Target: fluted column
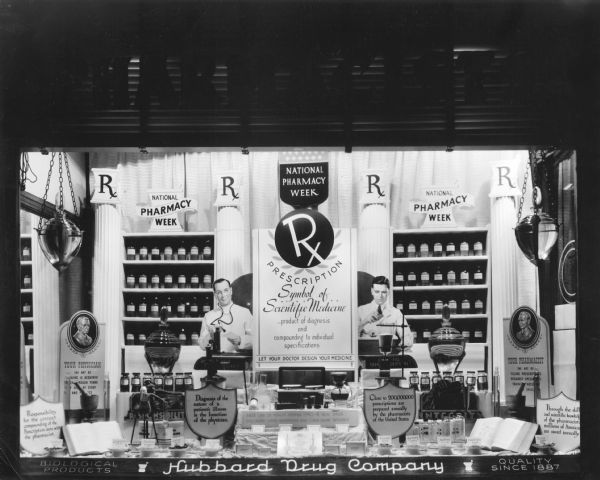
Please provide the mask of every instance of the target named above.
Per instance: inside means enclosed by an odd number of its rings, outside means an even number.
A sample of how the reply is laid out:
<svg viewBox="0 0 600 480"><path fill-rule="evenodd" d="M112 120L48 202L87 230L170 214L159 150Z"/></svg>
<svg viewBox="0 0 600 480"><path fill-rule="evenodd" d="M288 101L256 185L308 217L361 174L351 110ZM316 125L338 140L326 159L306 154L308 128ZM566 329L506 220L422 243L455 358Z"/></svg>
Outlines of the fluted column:
<svg viewBox="0 0 600 480"><path fill-rule="evenodd" d="M119 207L114 205L98 204L96 207L93 270L93 312L98 322L105 324L105 368L109 378L111 387L110 409L111 418L115 419L116 407L116 397L115 393L118 389L120 376L121 346L123 342L121 318L122 308L122 302L120 294L123 283L122 261L124 257L121 233L121 221Z"/></svg>
<svg viewBox="0 0 600 480"><path fill-rule="evenodd" d="M374 276L381 275L390 276L391 268L390 226L389 201L389 182L385 183L383 171L367 170L361 175L360 187L361 191L359 220L358 225L358 259L357 264L358 270L366 272Z"/></svg>
<svg viewBox="0 0 600 480"><path fill-rule="evenodd" d="M233 281L248 271L244 267L247 262L245 258L245 244L244 221L240 211L237 207L228 206L230 207L219 207L217 214L216 229L215 235L216 239L215 252L215 278L223 277Z"/></svg>
<svg viewBox="0 0 600 480"><path fill-rule="evenodd" d="M37 233L34 229L32 236L32 276L33 298L32 306L34 317L33 325L34 345L34 393L49 401L59 401L59 328L62 320L67 322L68 318L60 319L59 273L45 257L39 245ZM38 217L33 215L32 222L37 228Z"/></svg>

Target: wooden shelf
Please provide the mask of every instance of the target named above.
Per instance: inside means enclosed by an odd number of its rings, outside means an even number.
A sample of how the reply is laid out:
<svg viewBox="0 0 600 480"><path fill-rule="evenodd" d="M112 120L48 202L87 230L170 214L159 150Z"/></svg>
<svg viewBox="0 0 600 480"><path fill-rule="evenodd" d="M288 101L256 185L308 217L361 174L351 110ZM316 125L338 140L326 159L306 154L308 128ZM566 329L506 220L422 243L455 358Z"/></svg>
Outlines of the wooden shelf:
<svg viewBox="0 0 600 480"><path fill-rule="evenodd" d="M408 257L394 258L392 262L397 263L434 263L438 262L442 263L463 262L469 262L478 261L487 262L488 258L487 255L479 255L461 256L457 256L427 257Z"/></svg>
<svg viewBox="0 0 600 480"><path fill-rule="evenodd" d="M488 233L488 227L456 227L452 229L445 228L411 229L399 229L391 231L394 234L417 235L424 235L432 234L430 235L449 234L474 233Z"/></svg>
<svg viewBox="0 0 600 480"><path fill-rule="evenodd" d="M210 237L214 237L214 232L144 232L140 233L123 233L123 238L135 238L158 237L168 238L171 237L199 237L203 236Z"/></svg>
<svg viewBox="0 0 600 480"><path fill-rule="evenodd" d="M33 322L33 317L21 317L20 320L21 322L30 323L28 322Z"/></svg>
<svg viewBox="0 0 600 480"><path fill-rule="evenodd" d="M146 266L151 265L155 266L162 265L187 266L200 265L213 265L215 260L124 260L122 265L129 266Z"/></svg>
<svg viewBox="0 0 600 480"><path fill-rule="evenodd" d="M435 286L437 285L423 286L410 286L402 287L394 286L392 291L397 291L402 292L404 289L406 292L423 291L450 291L473 290L487 290L488 286L487 284L470 284L468 285L443 285Z"/></svg>
<svg viewBox="0 0 600 480"><path fill-rule="evenodd" d="M21 260L20 262L21 266L30 266L32 265L32 261L30 260Z"/></svg>
<svg viewBox="0 0 600 480"><path fill-rule="evenodd" d="M213 293L213 290L209 288L146 288L122 288L123 293L170 293L174 294L181 293L179 294L188 293Z"/></svg>
<svg viewBox="0 0 600 480"><path fill-rule="evenodd" d="M171 323L198 323L203 321L203 317L169 317L168 322ZM154 321L158 321L160 317L123 317L121 321L127 322L150 323Z"/></svg>
<svg viewBox="0 0 600 480"><path fill-rule="evenodd" d="M26 293L33 293L33 289L29 288L31 289L22 289L20 290L21 294Z"/></svg>

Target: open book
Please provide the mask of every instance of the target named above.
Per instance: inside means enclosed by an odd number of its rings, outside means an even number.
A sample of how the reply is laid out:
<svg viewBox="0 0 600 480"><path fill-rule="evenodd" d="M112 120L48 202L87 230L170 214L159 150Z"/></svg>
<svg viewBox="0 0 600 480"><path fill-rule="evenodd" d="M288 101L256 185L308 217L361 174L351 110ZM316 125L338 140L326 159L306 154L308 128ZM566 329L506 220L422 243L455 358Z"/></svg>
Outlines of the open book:
<svg viewBox="0 0 600 480"><path fill-rule="evenodd" d="M70 456L79 455L99 454L108 451L111 447L114 438L122 439L122 433L119 424L115 421L106 421L104 422L72 424L68 424L63 427L63 432Z"/></svg>
<svg viewBox="0 0 600 480"><path fill-rule="evenodd" d="M519 453L526 452L531 445L538 428L538 424L523 421L513 418L490 417L477 419L469 437L472 438L479 438L481 447L492 450L508 450Z"/></svg>

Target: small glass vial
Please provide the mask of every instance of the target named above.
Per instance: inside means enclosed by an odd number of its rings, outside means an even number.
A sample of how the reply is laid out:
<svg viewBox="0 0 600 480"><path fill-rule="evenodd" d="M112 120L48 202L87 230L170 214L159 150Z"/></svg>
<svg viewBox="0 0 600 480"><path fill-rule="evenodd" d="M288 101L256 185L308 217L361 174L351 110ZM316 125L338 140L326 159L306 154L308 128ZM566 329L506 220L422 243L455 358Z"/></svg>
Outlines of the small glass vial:
<svg viewBox="0 0 600 480"><path fill-rule="evenodd" d="M181 318L186 316L186 305L184 300L182 299L184 298L180 298L177 305L177 317L179 317Z"/></svg>
<svg viewBox="0 0 600 480"><path fill-rule="evenodd" d="M150 317L158 318L160 313L159 308L158 298L156 297L155 297L150 307Z"/></svg>
<svg viewBox="0 0 600 480"><path fill-rule="evenodd" d="M148 248L145 246L141 246L139 250L139 260L148 260Z"/></svg>
<svg viewBox="0 0 600 480"><path fill-rule="evenodd" d="M431 381L428 370L421 373L420 380L420 390L423 391L429 391L431 388Z"/></svg>
<svg viewBox="0 0 600 480"><path fill-rule="evenodd" d="M199 309L196 297L193 297L189 307L189 313L190 317L194 317L195 318L200 316Z"/></svg>
<svg viewBox="0 0 600 480"><path fill-rule="evenodd" d="M409 381L409 386L415 390L419 390L419 378L418 371L412 371L410 372Z"/></svg>
<svg viewBox="0 0 600 480"><path fill-rule="evenodd" d="M449 270L447 273L447 284L452 286L455 285L456 285L456 274L454 270Z"/></svg>
<svg viewBox="0 0 600 480"><path fill-rule="evenodd" d="M130 261L132 260L136 260L136 251L134 246L132 245L128 245L126 248L126 260Z"/></svg>
<svg viewBox="0 0 600 480"><path fill-rule="evenodd" d="M422 242L424 243L421 243L419 249L419 253L420 257L424 257L425 258L430 256L429 247L429 246L426 242Z"/></svg>
<svg viewBox="0 0 600 480"><path fill-rule="evenodd" d="M469 246L468 242L464 241L460 243L460 255L463 256L468 256L469 254Z"/></svg>
<svg viewBox="0 0 600 480"><path fill-rule="evenodd" d="M195 244L190 247L190 260L199 260L200 258L199 247Z"/></svg>
<svg viewBox="0 0 600 480"><path fill-rule="evenodd" d="M164 284L164 288L173 288L174 284L173 283L173 278L172 274L168 273L166 275L165 273L163 280Z"/></svg>
<svg viewBox="0 0 600 480"><path fill-rule="evenodd" d="M412 271L408 273L407 280L407 285L410 286L416 286L417 282L417 278L416 274Z"/></svg>
<svg viewBox="0 0 600 480"><path fill-rule="evenodd" d="M154 383L156 390L162 390L164 387L164 380L163 375L159 374L155 374L153 378L154 378Z"/></svg>
<svg viewBox="0 0 600 480"><path fill-rule="evenodd" d="M150 383L153 383L153 375L149 372L145 372L142 377L142 381L141 384L142 386L146 386Z"/></svg>
<svg viewBox="0 0 600 480"><path fill-rule="evenodd" d="M465 418L461 414L457 414L454 418L451 419L450 424L450 429L451 441L454 443L460 443L465 441Z"/></svg>
<svg viewBox="0 0 600 480"><path fill-rule="evenodd" d="M405 248L403 244L399 242L395 245L395 249L394 254L396 258L401 258L406 256Z"/></svg>
<svg viewBox="0 0 600 480"><path fill-rule="evenodd" d="M209 240L206 240L204 244L202 254L203 259L206 260L212 260L213 258L213 254L211 245Z"/></svg>
<svg viewBox="0 0 600 480"><path fill-rule="evenodd" d="M428 343L430 339L431 335L431 334L430 330L426 328L426 329L423 330L423 339L424 343Z"/></svg>
<svg viewBox="0 0 600 480"><path fill-rule="evenodd" d="M407 248L407 255L409 258L413 258L416 257L416 246L412 243L410 243Z"/></svg>
<svg viewBox="0 0 600 480"><path fill-rule="evenodd" d="M129 373L125 372L121 374L120 383L120 392L130 392L130 382Z"/></svg>
<svg viewBox="0 0 600 480"><path fill-rule="evenodd" d="M434 306L434 312L437 316L438 315L442 314L443 308L443 304L442 300L439 299L435 301Z"/></svg>
<svg viewBox="0 0 600 480"><path fill-rule="evenodd" d="M483 343L483 331L480 329L476 329L474 332L474 342L477 343Z"/></svg>
<svg viewBox="0 0 600 480"><path fill-rule="evenodd" d="M199 345L199 336L198 332L192 332L191 337L191 345Z"/></svg>
<svg viewBox="0 0 600 480"><path fill-rule="evenodd" d="M479 370L477 374L477 390L480 391L487 391L489 388L487 372L484 370Z"/></svg>
<svg viewBox="0 0 600 480"><path fill-rule="evenodd" d="M446 246L446 256L455 256L456 252L455 244L453 242L449 242Z"/></svg>
<svg viewBox="0 0 600 480"><path fill-rule="evenodd" d="M174 384L176 393L177 392L181 392L185 391L184 373L180 372L176 372Z"/></svg>
<svg viewBox="0 0 600 480"><path fill-rule="evenodd" d="M173 311L173 306L172 308L173 303L171 297L168 297L164 302L162 306L163 309L164 307L167 311L169 317L172 315Z"/></svg>
<svg viewBox="0 0 600 480"><path fill-rule="evenodd" d="M26 289L30 289L32 288L32 284L31 275L27 273L23 276L23 288Z"/></svg>
<svg viewBox="0 0 600 480"><path fill-rule="evenodd" d="M428 271L422 271L420 277L420 281L422 286L428 286L430 283L430 275Z"/></svg>
<svg viewBox="0 0 600 480"><path fill-rule="evenodd" d="M203 277L203 288L208 289L212 287L212 276L208 274L205 274Z"/></svg>
<svg viewBox="0 0 600 480"><path fill-rule="evenodd" d="M132 273L128 273L126 277L126 288L135 288L136 283L135 282L135 277Z"/></svg>
<svg viewBox="0 0 600 480"><path fill-rule="evenodd" d="M424 314L430 314L431 312L431 306L430 302L426 299L422 301L421 308L421 313Z"/></svg>
<svg viewBox="0 0 600 480"><path fill-rule="evenodd" d="M136 316L136 307L132 299L127 303L126 308L126 316L128 317L132 317Z"/></svg>
<svg viewBox="0 0 600 480"><path fill-rule="evenodd" d="M30 261L31 259L31 250L29 245L25 244L22 248L21 259L24 261Z"/></svg>
<svg viewBox="0 0 600 480"><path fill-rule="evenodd" d="M477 267L476 271L474 272L473 279L475 284L483 284L484 282L484 277L480 267Z"/></svg>
<svg viewBox="0 0 600 480"><path fill-rule="evenodd" d="M414 315L418 313L418 305L415 299L411 299L413 300L410 300L408 308L408 314L410 315Z"/></svg>
<svg viewBox="0 0 600 480"><path fill-rule="evenodd" d="M146 341L146 335L144 333L140 333L138 336L138 345L144 345Z"/></svg>
<svg viewBox="0 0 600 480"><path fill-rule="evenodd" d="M204 315L209 312L210 312L211 308L210 304L208 303L204 303L202 306L202 314Z"/></svg>
<svg viewBox="0 0 600 480"><path fill-rule="evenodd" d="M466 382L466 386L470 389L474 389L476 385L476 372L474 371L467 371Z"/></svg>
<svg viewBox="0 0 600 480"><path fill-rule="evenodd" d="M461 333L464 339L467 344L470 340L470 331L468 330L463 330Z"/></svg>
<svg viewBox="0 0 600 480"><path fill-rule="evenodd" d="M471 311L471 304L469 299L465 297L462 301L461 304L461 313L464 314L469 314Z"/></svg>
<svg viewBox="0 0 600 480"><path fill-rule="evenodd" d="M154 246L151 250L151 260L157 261L155 260L161 260L160 250L158 246Z"/></svg>
<svg viewBox="0 0 600 480"><path fill-rule="evenodd" d="M148 288L148 283L146 274L143 273L139 275L138 280L138 287L143 289Z"/></svg>
<svg viewBox="0 0 600 480"><path fill-rule="evenodd" d="M451 314L456 314L457 312L457 301L454 299L450 299L448 302L448 306Z"/></svg>
<svg viewBox="0 0 600 480"><path fill-rule="evenodd" d="M190 284L191 288L196 289L200 288L199 275L195 273L191 275L190 280Z"/></svg>
<svg viewBox="0 0 600 480"><path fill-rule="evenodd" d="M480 299L476 299L474 303L474 313L479 314L483 313L484 312L484 308L483 301Z"/></svg>
<svg viewBox="0 0 600 480"><path fill-rule="evenodd" d="M441 271L439 265L435 270L433 278L433 283L434 285L439 286L443 284L443 275Z"/></svg>
<svg viewBox="0 0 600 480"><path fill-rule="evenodd" d="M164 390L167 391L173 391L174 387L174 381L173 374L169 373L164 375Z"/></svg>
<svg viewBox="0 0 600 480"><path fill-rule="evenodd" d="M433 373L432 378L432 385L434 385L440 381L441 379L441 375L437 371Z"/></svg>
<svg viewBox="0 0 600 480"><path fill-rule="evenodd" d="M470 282L470 276L468 271L467 270L463 270L460 275L460 284L463 285L468 285Z"/></svg>
<svg viewBox="0 0 600 480"><path fill-rule="evenodd" d="M139 372L135 372L134 371L133 376L131 379L131 392L138 392L140 391L141 383L141 379L140 374Z"/></svg>
<svg viewBox="0 0 600 480"><path fill-rule="evenodd" d="M173 250L172 246L168 245L166 247L165 245L163 252L163 256L164 260L169 261L173 260Z"/></svg>
<svg viewBox="0 0 600 480"><path fill-rule="evenodd" d="M181 329L181 331L179 334L179 340L183 346L187 344L187 336L184 329Z"/></svg>
<svg viewBox="0 0 600 480"><path fill-rule="evenodd" d="M462 387L464 385L465 379L463 371L458 371L458 369L455 373L453 378L454 382L458 382Z"/></svg>
<svg viewBox="0 0 600 480"><path fill-rule="evenodd" d="M31 304L27 301L25 301L22 306L21 313L23 317L29 317L32 315L31 310Z"/></svg>
<svg viewBox="0 0 600 480"><path fill-rule="evenodd" d="M179 274L178 277L177 283L177 287L181 289L186 288L186 276L183 274Z"/></svg>
<svg viewBox="0 0 600 480"><path fill-rule="evenodd" d="M186 260L186 249L184 243L182 242L178 248L177 253L177 259L180 260Z"/></svg>
<svg viewBox="0 0 600 480"><path fill-rule="evenodd" d="M479 256L483 255L483 245L481 241L478 241L474 243L473 247L473 251L474 255Z"/></svg>
<svg viewBox="0 0 600 480"><path fill-rule="evenodd" d="M193 388L193 381L192 372L185 372L184 377L184 390L192 390Z"/></svg>
<svg viewBox="0 0 600 480"><path fill-rule="evenodd" d="M431 426L428 422L424 422L420 424L420 443L423 445L427 445L432 442L431 441Z"/></svg>
<svg viewBox="0 0 600 480"><path fill-rule="evenodd" d="M126 345L134 345L135 343L135 338L133 333L127 333L126 336Z"/></svg>
<svg viewBox="0 0 600 480"><path fill-rule="evenodd" d="M158 274L156 273L152 275L151 280L151 288L156 289L160 288L160 278Z"/></svg>
<svg viewBox="0 0 600 480"><path fill-rule="evenodd" d="M29 345L33 345L34 343L34 338L33 333L29 333L27 336L26 344Z"/></svg>
<svg viewBox="0 0 600 480"><path fill-rule="evenodd" d="M394 284L400 286L404 284L404 273L402 272L396 272L394 279Z"/></svg>
<svg viewBox="0 0 600 480"><path fill-rule="evenodd" d="M148 316L148 308L146 300L145 296L144 298L143 296L139 303L137 309L137 316L140 317L144 317Z"/></svg>
<svg viewBox="0 0 600 480"><path fill-rule="evenodd" d="M452 372L448 371L444 371L446 372L443 372L443 380L447 381L452 382L453 380Z"/></svg>
<svg viewBox="0 0 600 480"><path fill-rule="evenodd" d="M434 242L433 252L433 256L435 257L439 257L443 256L443 247L441 243L440 242L436 242L435 244Z"/></svg>

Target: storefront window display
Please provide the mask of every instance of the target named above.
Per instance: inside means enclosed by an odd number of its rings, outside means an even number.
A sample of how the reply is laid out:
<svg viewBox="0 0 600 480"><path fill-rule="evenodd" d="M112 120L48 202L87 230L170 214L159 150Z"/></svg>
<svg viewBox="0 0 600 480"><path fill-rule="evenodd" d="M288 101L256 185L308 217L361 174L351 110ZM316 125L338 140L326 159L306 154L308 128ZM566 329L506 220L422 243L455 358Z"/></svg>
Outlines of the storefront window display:
<svg viewBox="0 0 600 480"><path fill-rule="evenodd" d="M575 306L576 294L575 153L560 156L526 150L436 151L340 151L312 149L230 152L90 152L86 168L76 154L66 153L75 164L75 191L89 203L90 232L85 233L80 262L61 280L40 252L36 239L37 216L22 214L22 354L21 461L26 473L84 474L111 473L246 475L416 474L577 471L579 454L579 401ZM551 215L560 227L548 259L532 263L516 244L515 225L534 211ZM31 153L31 169L42 179L48 170L48 157ZM91 281L89 297L76 291L86 277ZM58 292L56 306L45 307L49 291Z"/></svg>

